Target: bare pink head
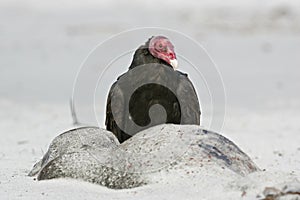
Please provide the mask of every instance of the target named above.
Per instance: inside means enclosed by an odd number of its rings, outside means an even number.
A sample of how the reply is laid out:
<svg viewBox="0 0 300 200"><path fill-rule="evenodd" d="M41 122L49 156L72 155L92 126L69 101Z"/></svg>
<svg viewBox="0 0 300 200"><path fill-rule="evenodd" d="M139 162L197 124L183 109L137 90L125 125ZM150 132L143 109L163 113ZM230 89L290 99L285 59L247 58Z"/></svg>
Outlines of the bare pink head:
<svg viewBox="0 0 300 200"><path fill-rule="evenodd" d="M151 54L155 57L163 60L172 66L175 71L177 67L177 62L176 55L174 51L174 47L173 45L169 40L169 39L163 36L155 36L150 40L149 45L149 50Z"/></svg>

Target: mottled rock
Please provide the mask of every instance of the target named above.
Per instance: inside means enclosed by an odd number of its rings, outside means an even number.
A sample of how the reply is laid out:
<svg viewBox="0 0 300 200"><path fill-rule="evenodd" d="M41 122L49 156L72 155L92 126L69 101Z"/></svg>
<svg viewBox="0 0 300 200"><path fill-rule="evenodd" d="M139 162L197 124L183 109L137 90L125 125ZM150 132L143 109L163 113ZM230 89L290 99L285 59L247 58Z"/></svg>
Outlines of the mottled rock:
<svg viewBox="0 0 300 200"><path fill-rule="evenodd" d="M199 174L207 172L200 170L202 166L212 169L221 169L228 170L237 175L243 176L255 171L259 170L250 158L244 153L232 142L219 134L205 130L196 125L181 125L165 124L149 128L136 134L125 142L119 145L117 144L117 140L112 134L100 129L96 131L104 136L99 136L99 134L89 135L90 139L78 139L78 136L72 136L66 139L63 134L54 139L50 146L49 150L43 158L42 166L38 176L38 180L67 177L79 179L116 189L130 188L161 181L161 173L166 177L176 176L185 177L190 173ZM103 140L108 140L104 143L96 140ZM86 132L83 127L79 132ZM80 133L80 138L84 135ZM82 141L82 145L78 144Z"/></svg>
<svg viewBox="0 0 300 200"><path fill-rule="evenodd" d="M94 183L114 189L120 189L131 188L140 186L144 184L143 180L140 178L139 174L135 174L124 171L117 170L112 167L105 165L95 157L93 155L101 156L100 155L106 156L101 151L93 149L85 149L87 150L70 153L64 154L52 160L46 164L40 172L38 176L38 180L41 180L57 178L65 178L65 177L83 180Z"/></svg>
<svg viewBox="0 0 300 200"><path fill-rule="evenodd" d="M176 125L169 124L165 125L159 125L141 132L120 145L119 150L126 151L128 162L133 164L132 171L142 173L146 171L154 171L174 165L175 166L181 164L192 166L197 166L211 163L228 168L240 175L246 175L259 169L248 156L244 153L231 141L219 134L202 129L196 125ZM136 160L139 161L137 166Z"/></svg>
<svg viewBox="0 0 300 200"><path fill-rule="evenodd" d="M118 140L115 137L111 132L104 130L106 129L101 129L97 127L81 127L79 128L73 129L65 132L54 138L49 147L46 153L41 160L34 165L32 170L29 172L29 176L33 176L37 174L47 163L61 155L80 151L88 147L97 147L97 149L105 149L116 148L119 144Z"/></svg>

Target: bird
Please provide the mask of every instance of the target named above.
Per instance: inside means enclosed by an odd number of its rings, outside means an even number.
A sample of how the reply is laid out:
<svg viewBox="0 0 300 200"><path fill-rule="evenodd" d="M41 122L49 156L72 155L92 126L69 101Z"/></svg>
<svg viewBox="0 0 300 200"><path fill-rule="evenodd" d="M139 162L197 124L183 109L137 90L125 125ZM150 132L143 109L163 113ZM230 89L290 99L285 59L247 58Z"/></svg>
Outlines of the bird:
<svg viewBox="0 0 300 200"><path fill-rule="evenodd" d="M177 70L178 64L174 46L168 38L161 35L150 37L144 44L137 48L134 53L132 61L127 72L118 77L111 87L108 93L106 105L106 117L105 121L106 129L114 133L121 144L138 132L153 126L169 123L174 124L189 124L200 125L200 116L201 114L199 102L196 91L187 74Z"/></svg>

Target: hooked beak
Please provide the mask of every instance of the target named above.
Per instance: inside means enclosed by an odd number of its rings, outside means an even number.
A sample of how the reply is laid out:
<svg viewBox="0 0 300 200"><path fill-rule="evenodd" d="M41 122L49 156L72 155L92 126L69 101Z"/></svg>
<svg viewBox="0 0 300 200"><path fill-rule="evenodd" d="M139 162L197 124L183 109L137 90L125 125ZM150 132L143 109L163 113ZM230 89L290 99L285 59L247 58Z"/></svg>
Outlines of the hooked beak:
<svg viewBox="0 0 300 200"><path fill-rule="evenodd" d="M172 69L176 70L178 66L178 62L177 59L172 59L171 61L170 59L170 65L174 68Z"/></svg>

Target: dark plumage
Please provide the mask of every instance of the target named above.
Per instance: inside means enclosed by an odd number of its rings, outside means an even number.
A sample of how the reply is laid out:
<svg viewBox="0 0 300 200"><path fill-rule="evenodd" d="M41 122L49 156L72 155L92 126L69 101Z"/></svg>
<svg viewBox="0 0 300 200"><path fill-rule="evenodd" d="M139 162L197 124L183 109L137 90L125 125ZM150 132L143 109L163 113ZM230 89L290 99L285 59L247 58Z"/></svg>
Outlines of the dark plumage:
<svg viewBox="0 0 300 200"><path fill-rule="evenodd" d="M200 108L196 92L187 75L181 72L173 70L172 65L165 61L152 55L149 50L149 45L151 38L144 44L135 51L132 62L127 72L120 76L116 82L112 85L107 98L106 117L106 126L107 130L112 131L117 137L120 142L123 142L139 131L158 124L168 123L179 124L200 124ZM150 108L156 104L160 105L164 108L166 117L163 112L158 114L156 110L153 114ZM138 66L147 67L147 72L137 74ZM130 87L136 88L130 95ZM161 85L161 82L167 83L168 87ZM114 104L111 102L114 98ZM135 85L139 86L137 89Z"/></svg>

